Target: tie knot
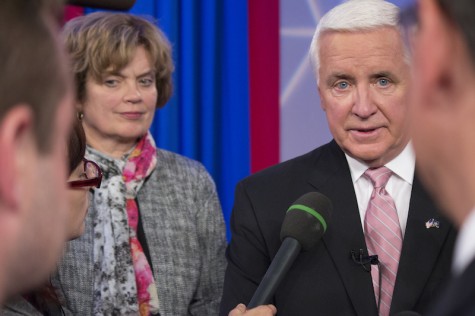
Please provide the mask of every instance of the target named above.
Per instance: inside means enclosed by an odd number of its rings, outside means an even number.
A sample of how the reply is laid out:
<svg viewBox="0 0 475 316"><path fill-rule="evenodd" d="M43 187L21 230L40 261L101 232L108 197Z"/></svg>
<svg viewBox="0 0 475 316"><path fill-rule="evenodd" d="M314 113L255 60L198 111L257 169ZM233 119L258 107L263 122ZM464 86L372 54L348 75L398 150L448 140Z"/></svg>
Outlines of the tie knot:
<svg viewBox="0 0 475 316"><path fill-rule="evenodd" d="M372 183L375 188L385 187L388 181L392 174L391 170L383 166L383 167L376 168L372 169L367 169L364 174Z"/></svg>

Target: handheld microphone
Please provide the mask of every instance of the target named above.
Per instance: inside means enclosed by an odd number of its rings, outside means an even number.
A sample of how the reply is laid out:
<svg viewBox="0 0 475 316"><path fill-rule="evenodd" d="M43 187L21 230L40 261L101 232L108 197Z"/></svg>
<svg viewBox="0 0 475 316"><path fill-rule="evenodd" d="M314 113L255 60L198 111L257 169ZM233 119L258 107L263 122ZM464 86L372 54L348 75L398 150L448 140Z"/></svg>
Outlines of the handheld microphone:
<svg viewBox="0 0 475 316"><path fill-rule="evenodd" d="M277 288L298 255L301 249L306 251L314 247L319 241L327 228L332 210L332 203L327 197L320 193L316 192L310 192L302 196L293 203L287 211L281 230L280 237L283 241L277 253L248 305L248 309L269 303Z"/></svg>
<svg viewBox="0 0 475 316"><path fill-rule="evenodd" d="M102 9L116 10L120 10L125 11L131 9L134 4L136 0L67 0L67 4L71 5L75 5L85 7L90 7Z"/></svg>

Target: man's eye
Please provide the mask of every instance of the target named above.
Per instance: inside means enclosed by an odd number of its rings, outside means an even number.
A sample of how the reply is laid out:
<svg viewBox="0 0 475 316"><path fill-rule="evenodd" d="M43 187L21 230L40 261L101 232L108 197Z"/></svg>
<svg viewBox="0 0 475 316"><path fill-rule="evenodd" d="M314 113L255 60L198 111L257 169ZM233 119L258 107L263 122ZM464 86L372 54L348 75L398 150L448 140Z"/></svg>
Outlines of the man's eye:
<svg viewBox="0 0 475 316"><path fill-rule="evenodd" d="M378 83L379 85L385 87L383 86L388 86L390 83L390 81L386 78L380 78L379 80L378 78Z"/></svg>
<svg viewBox="0 0 475 316"><path fill-rule="evenodd" d="M349 87L349 83L347 82L338 82L336 85L337 88L339 89L343 89L343 90L348 88Z"/></svg>

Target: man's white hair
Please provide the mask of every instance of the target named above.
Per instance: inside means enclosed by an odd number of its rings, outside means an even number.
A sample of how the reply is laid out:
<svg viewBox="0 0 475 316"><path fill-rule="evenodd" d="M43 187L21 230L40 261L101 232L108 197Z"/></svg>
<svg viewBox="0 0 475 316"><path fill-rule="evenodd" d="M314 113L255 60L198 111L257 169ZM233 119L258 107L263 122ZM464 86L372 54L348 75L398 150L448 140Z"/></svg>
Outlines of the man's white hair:
<svg viewBox="0 0 475 316"><path fill-rule="evenodd" d="M309 53L311 62L317 78L319 69L319 40L321 35L326 31L335 31L350 32L372 30L383 27L393 27L398 28L399 8L394 4L381 0L350 0L335 7L324 15L320 20L314 33Z"/></svg>

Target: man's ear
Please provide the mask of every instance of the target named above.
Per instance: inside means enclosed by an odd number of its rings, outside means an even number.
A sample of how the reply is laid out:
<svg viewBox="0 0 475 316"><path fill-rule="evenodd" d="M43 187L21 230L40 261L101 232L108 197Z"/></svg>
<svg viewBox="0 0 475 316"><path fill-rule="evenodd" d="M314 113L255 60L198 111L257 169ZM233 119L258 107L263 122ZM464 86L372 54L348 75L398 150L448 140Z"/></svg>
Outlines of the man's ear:
<svg viewBox="0 0 475 316"><path fill-rule="evenodd" d="M82 112L84 107L82 103L78 101L74 106L75 111L78 112Z"/></svg>
<svg viewBox="0 0 475 316"><path fill-rule="evenodd" d="M17 209L21 198L21 179L18 178L21 173L19 172L20 162L28 159L28 155L31 155L32 148L28 148L34 144L31 140L33 133L33 113L29 107L19 105L9 110L0 122L0 202L2 206L12 210Z"/></svg>
<svg viewBox="0 0 475 316"><path fill-rule="evenodd" d="M415 57L415 62L419 70L419 83L427 87L431 90L439 91L447 87L451 84L453 67L454 52L455 42L457 37L454 26L447 18L435 0L419 0L419 12L420 28L417 41L420 47L416 47L418 53Z"/></svg>

